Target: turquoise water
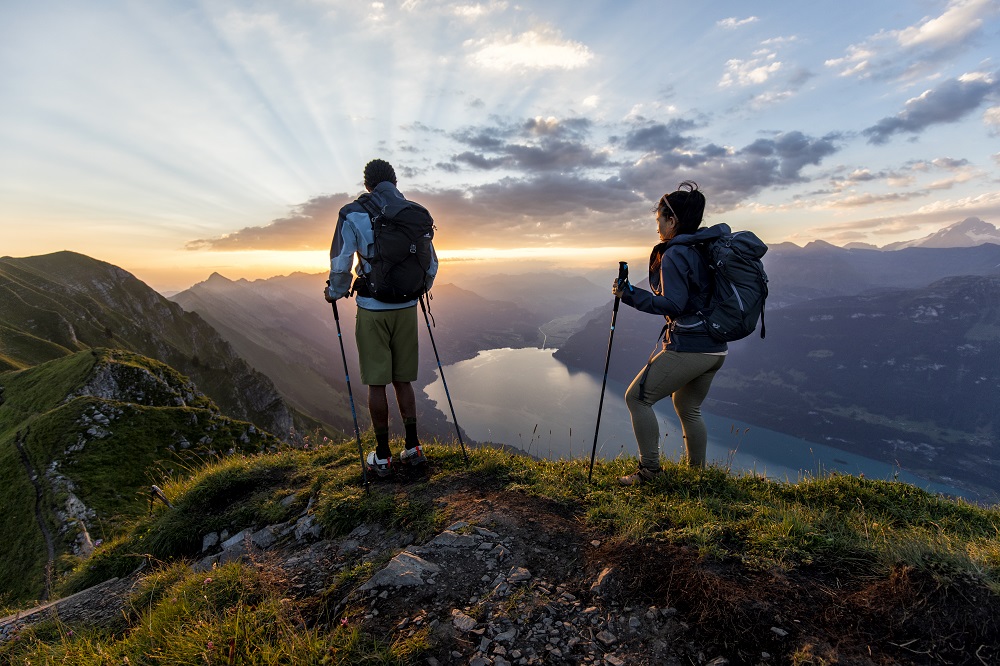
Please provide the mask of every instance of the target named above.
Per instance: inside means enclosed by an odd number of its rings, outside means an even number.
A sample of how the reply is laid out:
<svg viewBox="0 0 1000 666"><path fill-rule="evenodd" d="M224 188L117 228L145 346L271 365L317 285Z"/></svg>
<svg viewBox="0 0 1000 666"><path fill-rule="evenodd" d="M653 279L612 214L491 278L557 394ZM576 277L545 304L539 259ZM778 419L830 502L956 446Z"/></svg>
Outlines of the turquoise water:
<svg viewBox="0 0 1000 666"><path fill-rule="evenodd" d="M554 349L518 348L483 350L475 358L443 367L459 425L476 441L510 444L537 456L550 459L590 457L594 439L602 377L571 370L553 357ZM922 479L892 465L741 422L704 413L709 432L708 463L728 467L734 472L756 473L774 479L791 481L832 471L883 479L897 479L931 491L971 497L966 491ZM623 396L627 386L609 380L605 393L596 453L605 459L638 454ZM654 409L660 421L661 452L668 457L678 461L683 455L683 441L677 418L669 401L664 399ZM443 413L450 415L443 385L435 371L435 381L423 390Z"/></svg>

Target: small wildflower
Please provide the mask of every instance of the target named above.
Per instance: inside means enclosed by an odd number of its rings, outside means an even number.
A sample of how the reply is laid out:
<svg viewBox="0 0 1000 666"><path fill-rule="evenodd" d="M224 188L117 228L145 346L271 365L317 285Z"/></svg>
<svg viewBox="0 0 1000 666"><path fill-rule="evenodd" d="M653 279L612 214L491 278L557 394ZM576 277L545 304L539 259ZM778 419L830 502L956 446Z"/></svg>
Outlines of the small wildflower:
<svg viewBox="0 0 1000 666"><path fill-rule="evenodd" d="M203 583L204 584L211 584L213 581L214 580L210 577L206 577Z"/></svg>
<svg viewBox="0 0 1000 666"><path fill-rule="evenodd" d="M348 624L348 619L349 618L345 617L341 619L341 626L347 626Z"/></svg>
<svg viewBox="0 0 1000 666"><path fill-rule="evenodd" d="M206 646L208 650L214 650L214 646L215 648L213 641L208 641Z"/></svg>
<svg viewBox="0 0 1000 666"><path fill-rule="evenodd" d="M68 636L66 637L71 637L75 634L74 633L72 630L68 630L66 635Z"/></svg>

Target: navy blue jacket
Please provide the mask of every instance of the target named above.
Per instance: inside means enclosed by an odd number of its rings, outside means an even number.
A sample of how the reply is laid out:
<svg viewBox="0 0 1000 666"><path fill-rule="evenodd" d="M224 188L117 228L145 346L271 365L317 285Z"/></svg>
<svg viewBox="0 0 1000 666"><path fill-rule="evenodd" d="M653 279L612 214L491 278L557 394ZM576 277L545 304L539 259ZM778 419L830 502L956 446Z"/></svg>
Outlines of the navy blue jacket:
<svg viewBox="0 0 1000 666"><path fill-rule="evenodd" d="M667 326L664 349L680 352L713 353L728 351L727 343L714 340L708 333L703 320L697 313L708 306L713 286L710 270L700 250L691 243L703 242L730 232L728 225L719 224L712 227L699 229L693 234L680 235L653 248L650 257L649 281L652 292L632 286L621 295L622 302L643 312L664 316Z"/></svg>

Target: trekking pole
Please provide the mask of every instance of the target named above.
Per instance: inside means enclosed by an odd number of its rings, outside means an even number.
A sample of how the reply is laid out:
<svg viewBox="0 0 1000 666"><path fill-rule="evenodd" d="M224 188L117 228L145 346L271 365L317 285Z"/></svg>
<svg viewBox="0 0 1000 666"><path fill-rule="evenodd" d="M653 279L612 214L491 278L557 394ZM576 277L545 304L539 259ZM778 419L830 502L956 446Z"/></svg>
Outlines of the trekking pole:
<svg viewBox="0 0 1000 666"><path fill-rule="evenodd" d="M588 483L591 482L592 474L595 460L604 396L606 387L609 368L612 345L616 322L617 315L620 303L620 297L616 296L614 300L613 313L611 324L608 348L596 424L594 440L588 475ZM628 275L628 267L626 262L619 262L619 272L616 284L620 287L627 279Z"/></svg>
<svg viewBox="0 0 1000 666"><path fill-rule="evenodd" d="M356 412L350 380L346 356L336 301L331 303L336 323L337 334L343 361L345 373L345 377L349 398L355 434L358 446L359 454L361 465L363 482L366 492L370 492L365 462Z"/></svg>
<svg viewBox="0 0 1000 666"><path fill-rule="evenodd" d="M443 371L440 359L433 336L427 310L424 301L424 297L422 294L419 298L421 309L423 313L434 352L438 369L440 374L455 426L457 435L462 449L465 465L468 466L468 458L455 412Z"/></svg>

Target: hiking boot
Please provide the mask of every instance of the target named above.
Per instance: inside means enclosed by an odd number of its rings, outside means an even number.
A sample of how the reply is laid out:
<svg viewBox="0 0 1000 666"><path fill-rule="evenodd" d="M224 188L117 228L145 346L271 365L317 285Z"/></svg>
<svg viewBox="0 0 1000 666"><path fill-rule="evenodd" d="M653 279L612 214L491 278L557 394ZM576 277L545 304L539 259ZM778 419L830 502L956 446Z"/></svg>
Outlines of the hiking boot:
<svg viewBox="0 0 1000 666"><path fill-rule="evenodd" d="M375 451L371 451L368 455L366 461L368 473L373 474L379 478L384 478L389 477L392 473L392 459L391 455L384 459L378 457Z"/></svg>
<svg viewBox="0 0 1000 666"><path fill-rule="evenodd" d="M618 483L624 486L629 486L640 485L654 480L664 474L660 468L650 468L644 467L640 464L636 472L619 478Z"/></svg>
<svg viewBox="0 0 1000 666"><path fill-rule="evenodd" d="M422 445L418 445L412 448L404 448L399 455L400 463L405 465L414 466L425 464L427 459L422 450Z"/></svg>

